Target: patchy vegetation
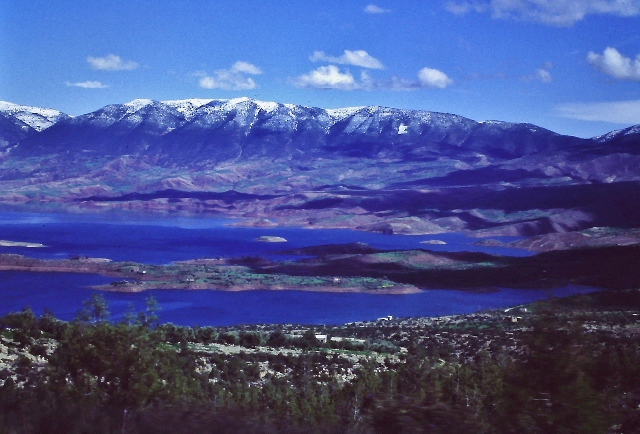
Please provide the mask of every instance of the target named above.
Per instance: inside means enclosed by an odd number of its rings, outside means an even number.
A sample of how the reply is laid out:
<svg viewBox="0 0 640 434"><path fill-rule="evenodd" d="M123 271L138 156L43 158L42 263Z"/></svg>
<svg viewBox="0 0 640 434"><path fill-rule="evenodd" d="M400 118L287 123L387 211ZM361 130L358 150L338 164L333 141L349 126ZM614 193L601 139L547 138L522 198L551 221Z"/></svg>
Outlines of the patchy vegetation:
<svg viewBox="0 0 640 434"><path fill-rule="evenodd" d="M363 292L375 294L406 294L429 288L465 289L498 287L519 288L547 288L562 287L570 284L613 289L640 287L640 245L632 245L589 247L543 252L527 257L511 257L471 252L435 252L421 249L382 251L357 243L351 244L317 246L292 250L284 253L307 256L297 260L274 262L258 257L203 259L176 262L165 265L144 264L131 262L112 262L107 259L79 257L67 259L43 260L12 254L0 254L0 270L94 273L121 279L95 288L108 291L135 292L151 289L205 289L235 291L256 289L271 290L293 289L326 292Z"/></svg>
<svg viewBox="0 0 640 434"><path fill-rule="evenodd" d="M295 275L271 271L273 264L258 257L246 257L226 259L205 259L175 262L167 265L158 265L129 262L112 262L103 258L76 257L67 259L46 260L11 254L0 254L0 270L12 270L36 272L57 272L92 273L118 278L110 284L95 286L99 290L122 292L136 292L153 289L222 290L230 291L253 290L285 290L292 289L325 292L363 292L387 294L391 293L402 294L411 293L420 291L415 286L392 281L384 277L373 277L355 274L336 278L331 275Z"/></svg>
<svg viewBox="0 0 640 434"><path fill-rule="evenodd" d="M384 433L443 432L505 433L526 432L599 433L639 433L640 418L640 290L592 293L498 311L437 318L390 318L334 326L266 325L227 327L182 327L157 322L155 301L149 298L145 312L131 313L119 324L109 324L107 307L100 295L88 300L74 322L57 321L49 312L38 318L28 309L1 318L0 371L0 425L2 432L96 433L233 432Z"/></svg>

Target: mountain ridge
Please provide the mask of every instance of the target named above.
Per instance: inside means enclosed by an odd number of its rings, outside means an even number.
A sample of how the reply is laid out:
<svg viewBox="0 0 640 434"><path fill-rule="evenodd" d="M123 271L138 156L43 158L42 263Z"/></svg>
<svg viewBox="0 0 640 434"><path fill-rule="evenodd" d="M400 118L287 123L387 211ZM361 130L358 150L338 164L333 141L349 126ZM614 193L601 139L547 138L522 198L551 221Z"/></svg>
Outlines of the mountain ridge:
<svg viewBox="0 0 640 434"><path fill-rule="evenodd" d="M513 157L543 150L557 150L568 146L583 145L594 140L564 136L531 124L494 121L477 122L458 115L418 110L407 110L375 106L328 109L258 101L246 97L227 100L181 100L161 102L150 100L136 100L123 104L112 104L85 115L63 118L41 132L22 139L14 152L23 156L45 152L95 152L99 154L150 153L162 154L165 150L178 147L188 150L191 145L196 153L219 151L225 145L227 151L213 157L219 161L245 153L263 155L268 152L262 145L266 143L273 152L279 145L284 153L272 156L294 156L305 153L313 153L324 144L327 152L342 152L347 155L375 157L374 151L386 151L398 146L415 155L418 147L423 146L426 154L443 152L446 148L455 147L458 151L487 152ZM363 144L378 145L367 152ZM382 138L388 146L379 146Z"/></svg>
<svg viewBox="0 0 640 434"><path fill-rule="evenodd" d="M39 206L53 204L82 211L107 208L208 213L245 219L249 224L267 219L277 224L319 227L349 227L393 233L434 233L451 230L516 235L582 230L596 224L621 224L627 227L640 227L640 204L635 197L640 180L640 125L588 139L561 135L532 124L472 120L458 115L375 106L328 109L260 101L244 97L226 100L206 99L159 101L139 99L123 104L112 104L75 118L62 114L46 128L26 131L16 116L10 124L27 132L12 142L0 135L6 146L0 148L0 203ZM509 211L511 204L502 201L519 203L517 211ZM547 198L543 202L528 194ZM603 190L600 184L613 184Z"/></svg>
<svg viewBox="0 0 640 434"><path fill-rule="evenodd" d="M16 104L4 101L0 101L0 149L46 129L63 119L70 118L70 116L57 110L45 108L26 106Z"/></svg>
<svg viewBox="0 0 640 434"><path fill-rule="evenodd" d="M403 113L418 113L430 115L453 117L470 121L479 125L488 124L513 127L517 125L529 128L533 130L544 130L559 135L563 135L530 123L519 123L490 119L477 121L451 113L412 109L399 109L383 106L351 106L336 108L324 108L284 103L263 101L246 97L239 97L230 99L198 98L191 98L175 100L167 100L137 99L121 104L110 104L94 111L76 116L72 116L55 109L27 106L4 101L0 101L0 114L5 115L9 114L30 112L32 114L56 119L46 125L40 125L36 127L38 132L48 128L63 119L82 118L102 111L109 107L126 107L130 110L127 114L132 114L143 108L153 105L162 105L173 108L184 115L188 121L198 109L213 103L227 107L245 103L253 104L268 113L274 111L281 106L290 110L305 109L317 112L322 111L326 112L330 118L341 120L362 111L393 111ZM640 133L640 124L626 128L612 131L599 136L583 139L584 140L605 140L613 135L635 133ZM566 137L578 137L564 135Z"/></svg>

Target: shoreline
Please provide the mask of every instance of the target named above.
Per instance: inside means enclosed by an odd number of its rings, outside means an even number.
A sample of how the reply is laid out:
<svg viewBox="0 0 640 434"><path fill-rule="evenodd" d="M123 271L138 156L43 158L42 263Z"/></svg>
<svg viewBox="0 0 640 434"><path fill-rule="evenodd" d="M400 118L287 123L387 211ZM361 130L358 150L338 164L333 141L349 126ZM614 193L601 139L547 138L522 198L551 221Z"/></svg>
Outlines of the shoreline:
<svg viewBox="0 0 640 434"><path fill-rule="evenodd" d="M298 291L313 292L336 293L364 293L378 295L398 295L415 294L424 291L412 285L402 285L402 289L389 289L371 290L361 287L342 287L324 286L302 287L277 286L243 285L233 285L229 287L223 287L213 284L189 284L162 282L145 284L150 282L141 282L141 284L136 284L132 283L124 285L116 285L110 284L96 285L90 286L93 289L109 292L136 293L152 290L176 290L199 291L203 290L214 291L232 292L253 291Z"/></svg>
<svg viewBox="0 0 640 434"><path fill-rule="evenodd" d="M217 282L185 282L178 272L188 270L194 273L199 272L191 267L200 265L197 260L176 262L166 266L150 266L146 264L109 262L102 258L67 259L55 260L37 259L15 254L0 254L0 271L13 271L37 273L61 273L94 274L123 280L108 284L96 285L90 287L100 291L131 293L153 290L175 289L180 290L210 290L234 292L256 290L283 291L292 290L319 292L382 294L386 295L418 293L422 290L414 285L383 281L378 281L379 287L372 287L352 285L343 278L318 277L326 282L315 281L305 286L303 281L286 284L278 282L264 284L257 278L251 283L234 284L229 277L224 284ZM237 273L237 280L247 281L247 277L241 273L247 271L241 266L220 264L207 274L207 278L213 278L224 272ZM285 280L300 277L284 274L265 274L261 277ZM149 268L156 275L147 274L145 268ZM367 277L360 276L353 279Z"/></svg>
<svg viewBox="0 0 640 434"><path fill-rule="evenodd" d="M40 243L28 242L13 241L7 240L1 240L0 238L0 247L12 247L35 248L43 248L47 247L47 246Z"/></svg>

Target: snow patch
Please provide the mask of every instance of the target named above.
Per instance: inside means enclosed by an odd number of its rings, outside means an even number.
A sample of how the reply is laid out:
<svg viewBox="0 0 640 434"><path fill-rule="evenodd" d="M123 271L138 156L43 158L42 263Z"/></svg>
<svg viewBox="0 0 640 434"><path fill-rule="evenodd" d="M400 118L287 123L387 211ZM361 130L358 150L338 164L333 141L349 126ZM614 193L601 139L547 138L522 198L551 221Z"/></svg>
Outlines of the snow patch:
<svg viewBox="0 0 640 434"><path fill-rule="evenodd" d="M254 102L259 108L268 113L275 111L278 109L279 104L275 102L266 102L254 100Z"/></svg>
<svg viewBox="0 0 640 434"><path fill-rule="evenodd" d="M0 112L4 113L17 119L39 132L49 127L64 118L68 118L69 116L57 110L52 109L18 105L0 100Z"/></svg>
<svg viewBox="0 0 640 434"><path fill-rule="evenodd" d="M186 99L184 100L176 100L162 101L162 104L166 105L173 108L184 116L185 116L185 119L190 120L195 114L199 108L210 103L214 101L213 99Z"/></svg>
<svg viewBox="0 0 640 434"><path fill-rule="evenodd" d="M401 123L398 128L398 135L408 134L408 126L405 125Z"/></svg>
<svg viewBox="0 0 640 434"><path fill-rule="evenodd" d="M237 98L231 99L227 101L227 105L236 105L241 104L246 102L251 101L250 98L246 97L241 97Z"/></svg>
<svg viewBox="0 0 640 434"><path fill-rule="evenodd" d="M153 101L149 99L136 99L127 103L123 104L123 106L127 108L127 114L131 114L134 113L144 107L149 105L153 103Z"/></svg>
<svg viewBox="0 0 640 434"><path fill-rule="evenodd" d="M359 111L367 107L364 106L360 106L358 107L351 107L332 109L325 109L326 113L333 119L340 120L353 115Z"/></svg>

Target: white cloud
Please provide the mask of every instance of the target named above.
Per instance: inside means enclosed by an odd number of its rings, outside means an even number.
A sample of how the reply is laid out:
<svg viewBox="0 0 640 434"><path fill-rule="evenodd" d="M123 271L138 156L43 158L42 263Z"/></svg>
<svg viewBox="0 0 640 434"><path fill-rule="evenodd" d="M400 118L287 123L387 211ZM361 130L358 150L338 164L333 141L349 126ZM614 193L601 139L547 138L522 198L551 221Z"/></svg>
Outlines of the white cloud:
<svg viewBox="0 0 640 434"><path fill-rule="evenodd" d="M213 76L209 76L201 77L199 81L200 88L209 89L213 89L215 88L227 90L248 90L256 88L258 86L252 78L239 76L232 74L227 71L216 71Z"/></svg>
<svg viewBox="0 0 640 434"><path fill-rule="evenodd" d="M408 91L420 89L424 87L419 81L401 78L394 76L389 80L385 82L378 83L378 87L385 89L396 91Z"/></svg>
<svg viewBox="0 0 640 434"><path fill-rule="evenodd" d="M98 81L87 81L83 82L65 82L66 86L73 87L78 87L88 89L99 89L108 88L108 86Z"/></svg>
<svg viewBox="0 0 640 434"><path fill-rule="evenodd" d="M230 70L234 72L249 74L252 75L257 75L262 74L262 70L258 67L250 63L242 61L236 61Z"/></svg>
<svg viewBox="0 0 640 434"><path fill-rule="evenodd" d="M606 74L621 80L627 80L640 81L640 53L636 56L635 60L625 57L614 48L608 46L604 51L602 55L593 52L589 52L587 56L587 61L597 69Z"/></svg>
<svg viewBox="0 0 640 434"><path fill-rule="evenodd" d="M320 67L308 73L300 76L294 80L294 84L300 87L330 89L353 90L361 88L349 71L341 72L337 66L333 65Z"/></svg>
<svg viewBox="0 0 640 434"><path fill-rule="evenodd" d="M445 5L445 9L450 12L457 15L463 15L471 11L477 12L479 13L484 12L488 9L489 5L488 4L474 3L465 2L460 3L452 2L447 2Z"/></svg>
<svg viewBox="0 0 640 434"><path fill-rule="evenodd" d="M357 66L372 69L384 69L384 65L377 59L371 56L365 50L357 50L353 51L349 50L345 50L343 56L330 56L321 51L316 51L310 56L310 60L314 62L319 61L323 61L331 63L343 64Z"/></svg>
<svg viewBox="0 0 640 434"><path fill-rule="evenodd" d="M586 15L604 14L628 17L640 15L640 0L491 0L489 1L477 1L449 2L444 6L449 12L460 15L473 11L480 13L489 11L493 18L525 20L556 26L570 26L583 19Z"/></svg>
<svg viewBox="0 0 640 434"><path fill-rule="evenodd" d="M88 56L86 60L90 64L93 69L102 70L114 71L129 70L133 70L139 67L138 63L131 61L123 61L118 55L110 54L104 57L96 57Z"/></svg>
<svg viewBox="0 0 640 434"><path fill-rule="evenodd" d="M224 69L216 70L211 76L205 72L198 72L193 75L200 77L199 82L199 87L207 89L242 90L248 90L256 88L257 84L252 78L245 75L257 75L262 74L262 70L258 67L250 63L242 61L237 61L228 69Z"/></svg>
<svg viewBox="0 0 640 434"><path fill-rule="evenodd" d="M535 81L539 81L543 83L551 83L553 80L550 70L553 66L551 62L545 62L544 67L542 68L538 68L535 73L521 77L521 80L528 82Z"/></svg>
<svg viewBox="0 0 640 434"><path fill-rule="evenodd" d="M556 106L556 111L558 115L562 117L586 121L594 121L607 122L619 124L640 124L640 100L631 100L627 101L600 102L594 103L569 103Z"/></svg>
<svg viewBox="0 0 640 434"><path fill-rule="evenodd" d="M420 84L424 87L438 88L442 89L453 84L453 80L448 77L445 73L439 70L425 67L418 72L418 77Z"/></svg>
<svg viewBox="0 0 640 434"><path fill-rule="evenodd" d="M376 81L371 77L369 75L366 71L362 71L361 73L360 82L360 88L363 89L368 90L372 90L376 85Z"/></svg>
<svg viewBox="0 0 640 434"><path fill-rule="evenodd" d="M365 12L371 14L382 14L389 13L392 11L389 9L385 9L373 4L368 4L364 9Z"/></svg>
<svg viewBox="0 0 640 434"><path fill-rule="evenodd" d="M329 65L318 68L306 74L300 76L293 80L293 84L299 87L330 89L349 90L366 90L366 91L377 90L406 91L429 88L444 88L455 83L445 73L436 69L424 68L419 71L417 80L411 80L393 76L389 79L383 80L377 80L373 78L365 71L361 73L359 82L349 71L342 72L336 65Z"/></svg>
<svg viewBox="0 0 640 434"><path fill-rule="evenodd" d="M539 69L538 69L535 75L538 80L544 83L549 83L553 81L553 79L549 71L541 68Z"/></svg>

